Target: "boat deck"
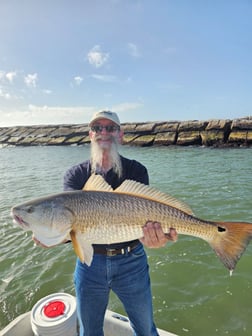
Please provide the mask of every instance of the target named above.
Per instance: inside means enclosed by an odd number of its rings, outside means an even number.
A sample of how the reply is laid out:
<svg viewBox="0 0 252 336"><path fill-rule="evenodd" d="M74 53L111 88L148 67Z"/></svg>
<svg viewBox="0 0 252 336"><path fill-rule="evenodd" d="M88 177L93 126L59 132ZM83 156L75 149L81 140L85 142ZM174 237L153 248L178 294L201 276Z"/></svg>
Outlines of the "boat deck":
<svg viewBox="0 0 252 336"><path fill-rule="evenodd" d="M104 323L104 330L105 336L131 336L133 335L131 327L128 318L124 316L109 310L107 310ZM26 312L28 313L23 314L18 317L7 326L0 332L0 336L34 336L32 329L30 320L31 318L31 312ZM178 336L165 330L164 330L158 329L160 336Z"/></svg>

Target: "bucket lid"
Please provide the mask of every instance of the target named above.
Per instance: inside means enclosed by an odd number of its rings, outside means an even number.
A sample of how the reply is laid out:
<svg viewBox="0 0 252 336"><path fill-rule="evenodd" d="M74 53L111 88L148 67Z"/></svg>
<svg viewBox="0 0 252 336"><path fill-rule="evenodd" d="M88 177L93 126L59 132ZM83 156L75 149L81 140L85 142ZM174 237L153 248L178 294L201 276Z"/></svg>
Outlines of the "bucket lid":
<svg viewBox="0 0 252 336"><path fill-rule="evenodd" d="M50 318L54 318L64 314L66 306L65 305L63 301L59 300L54 300L56 301L51 301L45 305L43 309L43 313L44 313L46 317Z"/></svg>

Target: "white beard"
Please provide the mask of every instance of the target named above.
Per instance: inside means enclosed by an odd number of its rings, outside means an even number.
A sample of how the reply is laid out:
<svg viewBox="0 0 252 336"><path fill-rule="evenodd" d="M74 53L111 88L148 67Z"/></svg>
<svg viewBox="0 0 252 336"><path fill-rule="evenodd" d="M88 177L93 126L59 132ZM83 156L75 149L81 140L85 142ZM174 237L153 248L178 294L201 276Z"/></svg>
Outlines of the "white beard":
<svg viewBox="0 0 252 336"><path fill-rule="evenodd" d="M99 173L103 174L107 172L108 170L112 169L116 173L119 178L122 176L122 168L121 159L118 150L118 142L117 142L115 137L111 136L112 141L108 149L107 145L106 147L100 146L98 142L95 140L100 139L98 135L91 143L91 169L92 173ZM103 154L106 149L106 153L108 156L108 164L109 166L105 168L103 166Z"/></svg>

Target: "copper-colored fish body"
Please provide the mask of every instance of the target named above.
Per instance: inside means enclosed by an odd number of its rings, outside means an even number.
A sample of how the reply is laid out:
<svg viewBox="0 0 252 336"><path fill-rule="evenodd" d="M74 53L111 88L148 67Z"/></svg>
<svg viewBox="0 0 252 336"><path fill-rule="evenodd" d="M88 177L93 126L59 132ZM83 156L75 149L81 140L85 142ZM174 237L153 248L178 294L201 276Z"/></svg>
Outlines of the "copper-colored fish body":
<svg viewBox="0 0 252 336"><path fill-rule="evenodd" d="M92 244L109 244L127 241L141 238L143 234L142 229L147 220L160 222L164 231L169 232L170 228L174 228L180 234L188 235L200 238L208 242L225 266L230 270L234 269L252 236L252 223L247 223L213 222L200 219L194 216L188 206L178 200L151 187L129 180L124 181L120 187L114 190L98 175L92 175L82 191L66 192L31 201L12 208L12 215L16 221L33 231L36 238L46 245L53 245L62 241L70 235L76 252L80 259L90 265L92 261L93 253Z"/></svg>

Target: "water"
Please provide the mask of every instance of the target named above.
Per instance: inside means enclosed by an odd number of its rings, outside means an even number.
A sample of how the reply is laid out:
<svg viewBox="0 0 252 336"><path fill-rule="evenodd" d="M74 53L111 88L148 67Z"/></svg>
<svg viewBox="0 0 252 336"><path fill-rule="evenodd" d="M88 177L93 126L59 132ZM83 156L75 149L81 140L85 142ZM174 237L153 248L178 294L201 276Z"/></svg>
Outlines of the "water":
<svg viewBox="0 0 252 336"><path fill-rule="evenodd" d="M67 168L89 157L89 147L52 147L0 148L0 174L1 178L0 199L0 232L1 236L0 255L0 330L18 315L31 309L40 298L55 292L64 291L74 295L74 288L72 279L75 261L75 257L71 244L49 249L42 249L33 245L30 233L13 226L10 211L11 206L34 197L61 191L63 174ZM178 242L169 244L166 248L147 250L149 260L153 291L153 299L156 325L179 335L201 336L226 335L239 336L251 335L252 327L251 315L252 311L251 297L252 287L251 259L252 253L252 244L248 247L231 278L206 242L190 237L180 236ZM252 148L246 149L173 148L137 148L123 147L120 152L128 157L137 159L148 167L151 184L189 204L197 216L205 219L229 221L252 221ZM123 308L117 298L112 293L109 308L124 314Z"/></svg>

